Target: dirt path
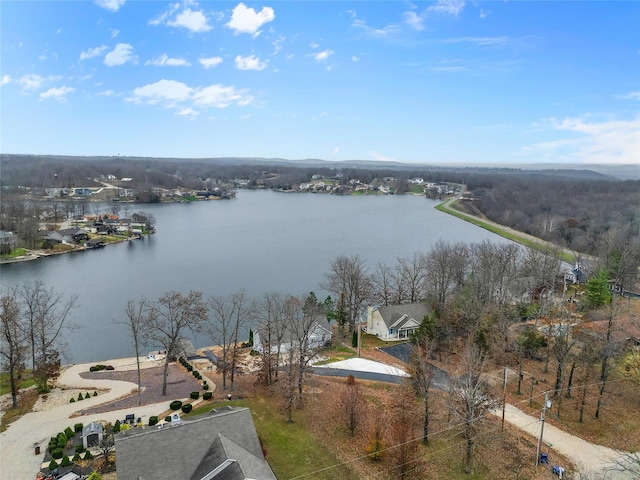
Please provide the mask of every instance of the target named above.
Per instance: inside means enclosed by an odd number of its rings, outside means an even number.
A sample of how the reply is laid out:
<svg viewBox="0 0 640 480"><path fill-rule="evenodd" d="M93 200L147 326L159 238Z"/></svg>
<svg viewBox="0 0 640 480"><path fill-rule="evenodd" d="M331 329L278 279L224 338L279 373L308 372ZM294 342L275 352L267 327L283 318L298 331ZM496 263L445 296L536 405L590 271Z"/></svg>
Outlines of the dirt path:
<svg viewBox="0 0 640 480"><path fill-rule="evenodd" d="M587 478L594 478L612 480L625 480L635 478L631 473L613 471L612 468L616 460L622 461L622 453L607 447L593 444L545 422L543 440L545 447L541 450L546 453L548 448L546 445L551 444L549 459L550 464L554 465L553 454L554 450L572 459L578 471L592 476ZM541 423L538 419L526 414L512 405L506 404L505 420L536 438L540 436ZM502 411L493 411L494 414L501 417ZM535 463L535 457L530 460Z"/></svg>

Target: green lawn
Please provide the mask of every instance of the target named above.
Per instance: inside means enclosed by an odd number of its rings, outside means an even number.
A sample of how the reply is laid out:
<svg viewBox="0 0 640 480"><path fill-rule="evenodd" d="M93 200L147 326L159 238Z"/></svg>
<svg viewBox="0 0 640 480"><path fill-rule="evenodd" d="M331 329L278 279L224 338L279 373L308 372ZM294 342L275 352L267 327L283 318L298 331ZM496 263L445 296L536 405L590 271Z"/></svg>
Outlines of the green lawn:
<svg viewBox="0 0 640 480"><path fill-rule="evenodd" d="M2 372L0 375L0 395L10 393L10 383L9 374L6 372ZM22 379L20 382L19 388L27 388L36 384L30 372L24 372L22 375Z"/></svg>
<svg viewBox="0 0 640 480"><path fill-rule="evenodd" d="M230 405L250 408L256 428L266 454L266 458L277 478L284 480L293 478L323 469L340 463L332 453L322 445L318 438L306 426L300 412L294 413L294 423L288 425L284 414L278 412L277 404L275 400L269 397L259 395L254 398L250 398L208 405L193 410L185 418L209 412L213 408ZM348 480L357 478L347 467L341 466L310 475L309 479L330 480L343 479Z"/></svg>
<svg viewBox="0 0 640 480"><path fill-rule="evenodd" d="M17 248L12 250L11 250L9 254L7 255L3 255L3 258L14 258L25 255L28 251L27 249L23 248Z"/></svg>

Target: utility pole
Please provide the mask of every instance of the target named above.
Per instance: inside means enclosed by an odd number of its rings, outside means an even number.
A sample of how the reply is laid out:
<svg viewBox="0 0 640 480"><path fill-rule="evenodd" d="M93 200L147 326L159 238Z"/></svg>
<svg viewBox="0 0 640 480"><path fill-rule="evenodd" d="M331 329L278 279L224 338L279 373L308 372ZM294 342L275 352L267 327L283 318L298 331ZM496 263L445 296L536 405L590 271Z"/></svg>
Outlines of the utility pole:
<svg viewBox="0 0 640 480"><path fill-rule="evenodd" d="M506 401L506 394L507 380L508 366L504 367L503 388L503 398L502 415L502 419L501 430L504 430L505 415Z"/></svg>
<svg viewBox="0 0 640 480"><path fill-rule="evenodd" d="M536 466L540 465L539 464L540 458L540 451L543 438L543 434L545 421L545 413L547 409L551 407L551 403L548 397L548 392L545 392L545 400L542 408L541 415L541 430L540 435L537 446L536 457Z"/></svg>

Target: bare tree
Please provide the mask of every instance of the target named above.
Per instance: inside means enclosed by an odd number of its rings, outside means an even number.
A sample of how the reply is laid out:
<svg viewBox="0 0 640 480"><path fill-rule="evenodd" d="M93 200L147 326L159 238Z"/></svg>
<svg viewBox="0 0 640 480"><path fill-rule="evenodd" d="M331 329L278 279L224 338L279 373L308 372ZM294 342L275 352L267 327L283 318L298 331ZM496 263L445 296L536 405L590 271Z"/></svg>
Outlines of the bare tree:
<svg viewBox="0 0 640 480"><path fill-rule="evenodd" d="M362 398L358 384L353 376L349 375L346 380L345 385L342 390L341 395L341 404L345 416L348 429L351 436L355 436L356 430L359 424L359 415L361 407Z"/></svg>
<svg viewBox="0 0 640 480"><path fill-rule="evenodd" d="M384 263L378 263L372 275L372 301L376 304L387 306L394 303L394 294L392 284L392 269Z"/></svg>
<svg viewBox="0 0 640 480"><path fill-rule="evenodd" d="M325 279L321 286L336 297L343 300L347 313L351 331L354 327L357 319L366 303L372 297L372 282L364 261L359 255L353 255L349 257L344 255L338 257L331 263L329 272L325 275Z"/></svg>
<svg viewBox="0 0 640 480"><path fill-rule="evenodd" d="M18 379L24 360L24 355L27 349L26 336L22 324L20 306L17 300L17 295L15 289L11 289L6 291L0 300L1 305L0 316L0 354L3 360L2 365L3 371L7 371L9 375L10 386L12 401L12 407L17 409L18 403L17 397L19 388Z"/></svg>
<svg viewBox="0 0 640 480"><path fill-rule="evenodd" d="M435 375L435 367L428 361L435 349L435 342L426 336L424 336L417 341L412 350L410 368L410 383L415 393L424 405L423 430L423 443L428 445L429 437L430 401L430 392Z"/></svg>
<svg viewBox="0 0 640 480"><path fill-rule="evenodd" d="M71 312L77 305L78 296L72 295L66 300L62 294L56 292L52 287L48 288L39 280L32 283L25 283L18 290L23 302L28 320L27 325L29 339L31 343L32 359L35 375L43 391L48 391L48 379L59 363L58 354L56 346L60 333L66 328L73 328L68 323L68 319Z"/></svg>
<svg viewBox="0 0 640 480"><path fill-rule="evenodd" d="M207 318L207 306L202 300L202 292L190 291L186 297L181 292L169 291L162 296L152 305L148 319L148 325L147 329L149 338L157 342L163 346L166 353L163 372L163 395L167 395L167 380L169 363L175 355L177 346L182 334L187 330L194 332L200 331Z"/></svg>
<svg viewBox="0 0 640 480"><path fill-rule="evenodd" d="M142 393L141 382L140 353L141 343L145 337L145 328L149 325L150 309L151 305L143 297L138 301L129 300L126 307L127 320L123 322L117 322L124 324L128 327L131 337L130 338L133 344L136 358L137 374L138 406L141 406L141 391Z"/></svg>
<svg viewBox="0 0 640 480"><path fill-rule="evenodd" d="M410 471L415 474L416 467L415 463L420 461L416 459L417 446L416 435L414 426L413 406L410 400L411 396L400 390L397 402L393 407L392 420L389 433L394 446L391 452L396 470L396 477L403 480L407 478L416 478L408 475Z"/></svg>
<svg viewBox="0 0 640 480"><path fill-rule="evenodd" d="M415 252L411 258L398 258L398 261L402 275L402 283L407 290L407 295L406 302L413 303L420 301L424 296L426 283L426 256Z"/></svg>
<svg viewBox="0 0 640 480"><path fill-rule="evenodd" d="M284 321L282 317L283 299L281 295L277 293L267 293L264 296L259 309L258 308L259 322L258 331L263 350L262 355L262 368L264 376L264 381L269 385L273 384L274 376L277 378L280 361L280 352L282 343L286 329Z"/></svg>
<svg viewBox="0 0 640 480"><path fill-rule="evenodd" d="M455 419L462 421L462 432L466 442L465 467L465 473L472 473L472 458L475 435L486 418L489 411L498 406L500 402L496 400L488 385L482 377L485 363L484 354L474 345L466 348L456 375L451 380L448 398L448 406Z"/></svg>
<svg viewBox="0 0 640 480"><path fill-rule="evenodd" d="M233 311L234 313L232 321L233 334L232 332L231 355L230 376L231 390L233 388L238 355L238 345L240 341L239 336L240 329L248 322L249 315L255 310L254 307L247 302L246 294L244 290L241 290L232 295Z"/></svg>

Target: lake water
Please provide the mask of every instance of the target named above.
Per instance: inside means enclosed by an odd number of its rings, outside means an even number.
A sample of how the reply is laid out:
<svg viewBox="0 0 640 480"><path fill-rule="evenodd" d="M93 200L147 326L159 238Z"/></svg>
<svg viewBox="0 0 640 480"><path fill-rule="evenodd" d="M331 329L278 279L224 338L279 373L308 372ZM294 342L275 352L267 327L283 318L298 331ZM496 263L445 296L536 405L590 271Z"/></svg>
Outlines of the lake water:
<svg viewBox="0 0 640 480"><path fill-rule="evenodd" d="M140 240L111 245L101 249L51 257L34 261L1 265L0 280L3 286L38 280L66 294L78 294L81 306L73 311L73 321L79 328L64 335L63 363L91 362L133 355L126 327L115 322L124 320L127 300L141 298L156 299L168 290L200 290L205 296L230 294L244 288L250 297L257 298L267 292L301 295L314 291L321 300L328 294L319 287L331 261L340 255L360 254L372 270L378 262L395 263L397 257L411 256L416 252L427 252L438 239L449 241L479 242L486 239L503 243L502 237L434 209L436 202L420 196L338 196L319 194L287 194L269 191L252 191L240 190L236 199L228 201L193 202L185 204L135 205L131 211L143 210L153 213L157 220L157 234ZM213 343L205 335L194 339L197 348Z"/></svg>

